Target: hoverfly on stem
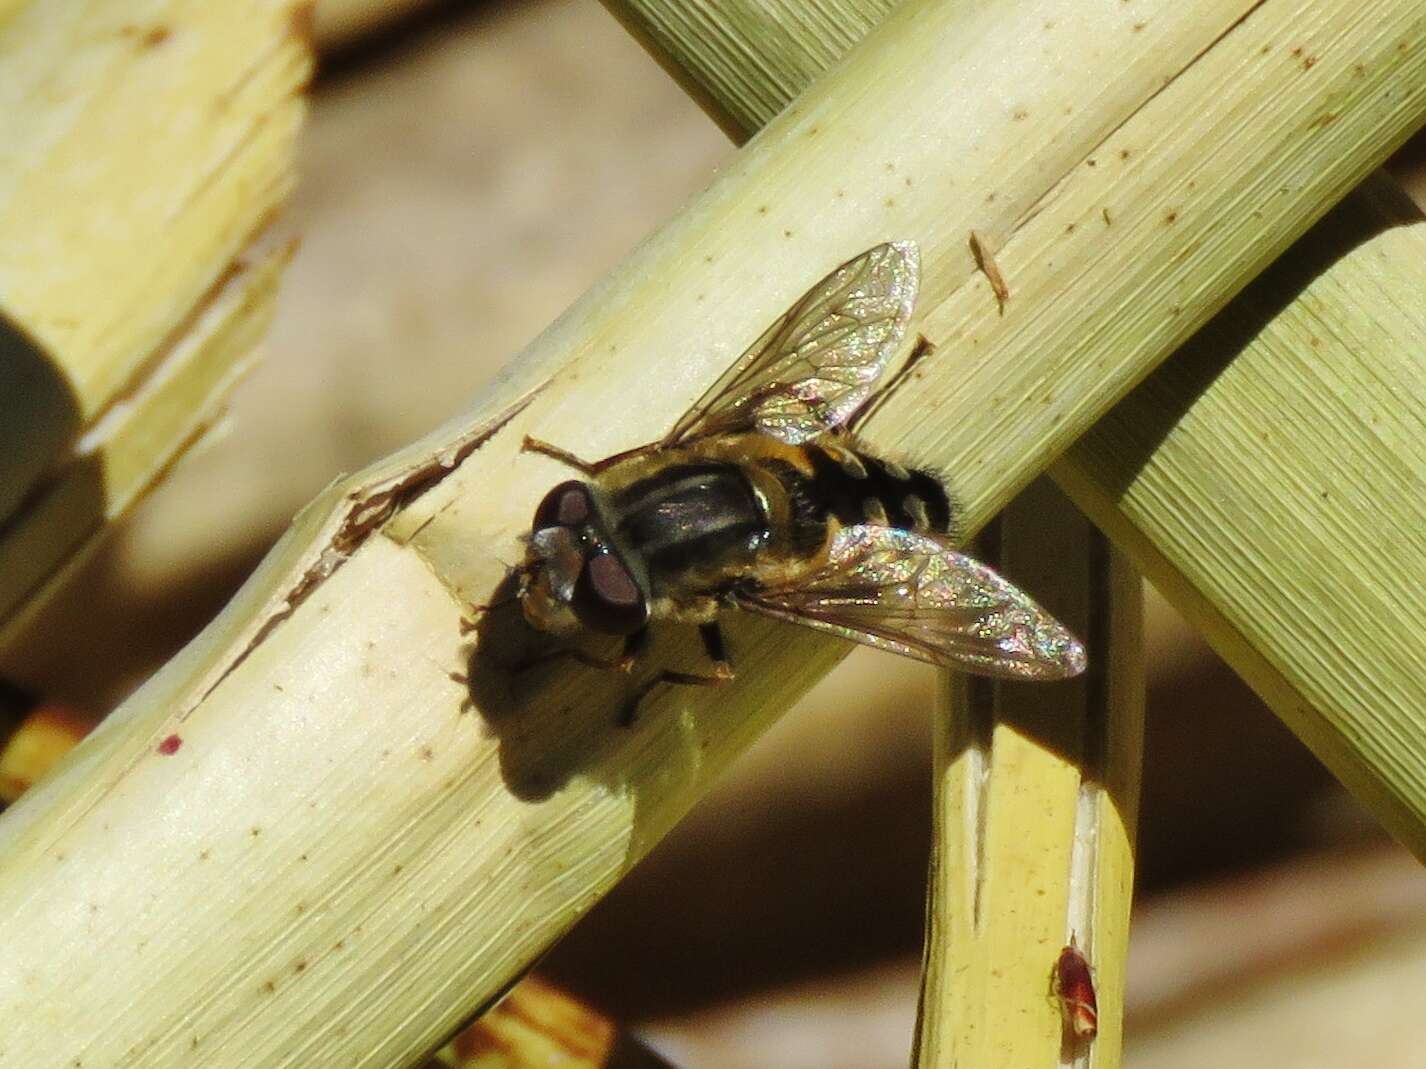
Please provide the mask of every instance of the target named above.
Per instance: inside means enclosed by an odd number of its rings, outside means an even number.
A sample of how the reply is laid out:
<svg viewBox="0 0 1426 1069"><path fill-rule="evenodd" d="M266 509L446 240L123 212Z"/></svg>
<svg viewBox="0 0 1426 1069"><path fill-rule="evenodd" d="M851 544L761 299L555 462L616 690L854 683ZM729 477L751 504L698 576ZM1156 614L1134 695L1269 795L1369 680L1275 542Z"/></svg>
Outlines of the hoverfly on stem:
<svg viewBox="0 0 1426 1069"><path fill-rule="evenodd" d="M711 665L706 675L663 670L634 690L623 711L627 724L648 692L660 684L711 685L729 681L734 674L718 621L727 609L747 611L810 627L916 659L986 675L1037 680L1068 678L1084 670L1085 656L1080 642L1022 591L953 546L954 500L940 477L872 455L858 445L847 424L871 397L906 334L919 282L918 249L911 241L878 245L832 271L771 326L661 441L589 463L554 445L527 437L523 449L554 458L582 475L553 487L537 507L518 579L524 617L535 629L560 636L586 630L625 638L623 656L603 662L573 648L555 651L603 668L630 671L656 621L697 624Z"/></svg>

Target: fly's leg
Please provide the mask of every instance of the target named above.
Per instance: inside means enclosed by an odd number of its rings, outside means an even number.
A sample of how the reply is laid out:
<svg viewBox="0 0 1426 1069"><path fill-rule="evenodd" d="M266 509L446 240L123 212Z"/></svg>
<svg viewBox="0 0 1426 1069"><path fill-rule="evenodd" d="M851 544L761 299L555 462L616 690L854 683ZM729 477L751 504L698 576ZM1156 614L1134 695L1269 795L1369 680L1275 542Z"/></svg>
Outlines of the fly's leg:
<svg viewBox="0 0 1426 1069"><path fill-rule="evenodd" d="M719 624L715 621L701 625L699 629L705 652L712 664L712 674L704 675L664 669L640 685L625 702L620 717L621 726L629 727L635 722L640 705L654 688L663 684L689 686L721 686L731 681L734 677L733 667L727 655L726 646Z"/></svg>
<svg viewBox="0 0 1426 1069"><path fill-rule="evenodd" d="M649 628L644 627L626 637L623 651L620 660L627 666L622 670L630 672L648 644Z"/></svg>
<svg viewBox="0 0 1426 1069"><path fill-rule="evenodd" d="M574 647L561 647L537 655L519 663L508 669L512 675L521 675L533 669L567 659L572 660L583 666L603 671L627 673L632 669L633 659L625 655L614 658L601 658Z"/></svg>
<svg viewBox="0 0 1426 1069"><path fill-rule="evenodd" d="M506 565L506 575L496 589L508 586L512 587L509 593L482 604L468 604L462 615L459 626L461 635L467 635L477 630L479 617L519 601L524 597L530 576L529 565Z"/></svg>
<svg viewBox="0 0 1426 1069"><path fill-rule="evenodd" d="M726 679L733 679L733 666L727 650L726 642L720 624L716 620L698 626L705 653L712 665L714 675Z"/></svg>
<svg viewBox="0 0 1426 1069"><path fill-rule="evenodd" d="M547 456L588 476L593 476L632 456L645 452L650 447L646 446L620 452L595 462L586 461L559 447L526 434L522 442L521 452L531 452Z"/></svg>
<svg viewBox="0 0 1426 1069"><path fill-rule="evenodd" d="M584 666L600 670L626 674L631 671L647 643L648 627L626 637L623 651L617 658L600 658L575 647L562 647L539 654L512 667L509 671L517 675L539 666L568 658Z"/></svg>
<svg viewBox="0 0 1426 1069"><path fill-rule="evenodd" d="M526 435L522 441L521 452L531 452L547 456L555 460L587 475L597 474L601 468L601 464L584 461L570 452L542 440Z"/></svg>
<svg viewBox="0 0 1426 1069"><path fill-rule="evenodd" d="M731 669L706 676L664 669L639 686L626 701L621 712L619 722L622 727L630 727L636 722L639 707L650 692L656 687L662 684L694 686L722 686L732 679Z"/></svg>

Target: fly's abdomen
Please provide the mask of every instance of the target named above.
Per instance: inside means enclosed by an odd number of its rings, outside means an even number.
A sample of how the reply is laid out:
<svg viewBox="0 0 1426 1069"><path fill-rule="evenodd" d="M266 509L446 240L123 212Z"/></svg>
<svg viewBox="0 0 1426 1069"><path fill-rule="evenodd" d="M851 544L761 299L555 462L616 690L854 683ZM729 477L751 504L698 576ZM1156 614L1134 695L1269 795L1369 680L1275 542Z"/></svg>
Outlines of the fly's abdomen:
<svg viewBox="0 0 1426 1069"><path fill-rule="evenodd" d="M928 473L909 470L900 465L839 446L810 445L805 448L813 470L806 493L810 499L820 503L827 513L844 525L871 523L930 533L954 535L955 516L950 497L941 481Z"/></svg>

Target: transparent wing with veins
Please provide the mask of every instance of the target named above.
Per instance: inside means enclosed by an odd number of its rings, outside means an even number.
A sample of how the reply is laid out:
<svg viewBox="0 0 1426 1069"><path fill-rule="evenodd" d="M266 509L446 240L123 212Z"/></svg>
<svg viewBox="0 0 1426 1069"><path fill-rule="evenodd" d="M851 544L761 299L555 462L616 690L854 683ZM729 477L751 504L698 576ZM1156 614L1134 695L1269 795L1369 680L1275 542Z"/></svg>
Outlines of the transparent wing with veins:
<svg viewBox="0 0 1426 1069"><path fill-rule="evenodd" d="M882 244L845 263L819 282L770 328L678 422L662 444L671 445L685 439L749 427L790 444L798 444L845 423L868 399L903 339L916 296L919 279L919 253L913 241Z"/></svg>
<svg viewBox="0 0 1426 1069"><path fill-rule="evenodd" d="M842 529L834 539L829 562L820 572L789 587L737 595L736 603L742 608L837 634L861 643L939 665L959 668L977 674L1032 680L1064 679L1083 672L1086 660L1082 644L1028 596L986 566L923 534L878 525L857 525Z"/></svg>

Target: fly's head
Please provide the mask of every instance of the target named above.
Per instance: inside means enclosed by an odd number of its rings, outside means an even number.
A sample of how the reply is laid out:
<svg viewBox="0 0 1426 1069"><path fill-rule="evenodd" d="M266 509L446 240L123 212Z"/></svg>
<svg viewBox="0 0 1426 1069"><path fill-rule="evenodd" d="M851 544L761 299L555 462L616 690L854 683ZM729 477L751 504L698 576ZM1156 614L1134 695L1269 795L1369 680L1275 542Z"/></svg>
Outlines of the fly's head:
<svg viewBox="0 0 1426 1069"><path fill-rule="evenodd" d="M527 549L525 570L529 578L520 596L525 619L536 629L561 635L582 628L613 635L630 635L646 626L650 616L647 580L614 542L597 489L586 483L572 479L553 488L536 509Z"/></svg>

